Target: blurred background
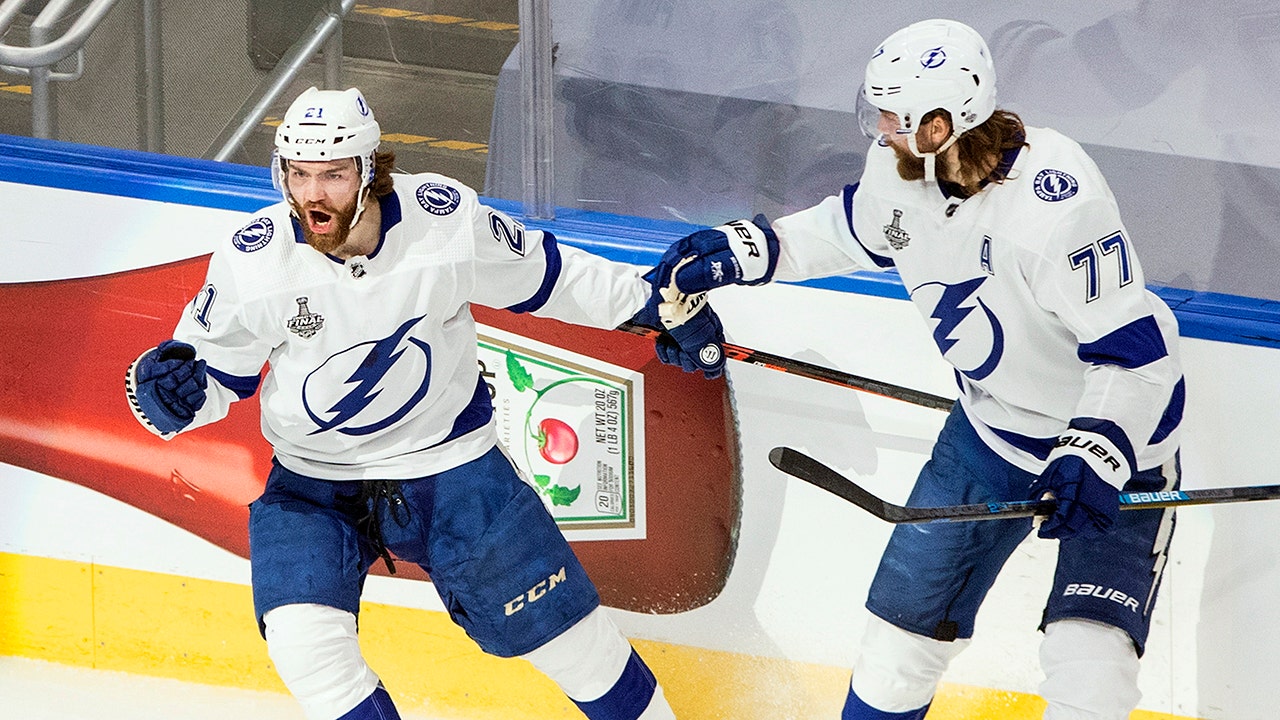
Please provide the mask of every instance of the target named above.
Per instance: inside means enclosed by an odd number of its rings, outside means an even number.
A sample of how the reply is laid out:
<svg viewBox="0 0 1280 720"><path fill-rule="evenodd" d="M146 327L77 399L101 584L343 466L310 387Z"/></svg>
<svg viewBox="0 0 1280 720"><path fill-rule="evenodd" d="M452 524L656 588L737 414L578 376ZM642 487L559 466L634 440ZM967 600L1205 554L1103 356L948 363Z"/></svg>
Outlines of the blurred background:
<svg viewBox="0 0 1280 720"><path fill-rule="evenodd" d="M866 144L851 113L866 57L888 33L915 20L942 15L968 22L985 35L996 58L1000 105L1021 113L1028 124L1053 126L1083 143L1108 176L1153 285L1280 300L1280 279L1269 269L1280 248L1280 149L1272 138L1280 122L1280 6L1269 0L1230 0L1210 6L1191 0L1088 0L1067 4L863 0L838 4L811 0L704 2L665 0L229 0L5 0L0 6L0 132L254 165L268 161L273 125L296 94L308 87L360 87L370 100L403 171L442 171L497 199L528 200L522 150L529 114L521 93L521 23L535 18L549 26L549 46L532 55L530 66L551 76L551 140L536 151L550 171L544 189L552 207L705 224L762 211L771 217L810 205L858 178Z"/></svg>

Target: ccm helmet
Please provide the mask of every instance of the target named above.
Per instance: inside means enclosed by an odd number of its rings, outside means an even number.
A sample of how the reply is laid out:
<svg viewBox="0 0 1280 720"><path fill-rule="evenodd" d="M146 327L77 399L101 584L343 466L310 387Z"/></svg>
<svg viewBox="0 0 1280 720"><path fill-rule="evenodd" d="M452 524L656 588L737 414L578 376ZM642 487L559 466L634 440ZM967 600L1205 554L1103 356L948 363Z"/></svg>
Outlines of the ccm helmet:
<svg viewBox="0 0 1280 720"><path fill-rule="evenodd" d="M375 151L380 143L380 128L371 109L359 89L351 88L343 91L318 89L313 86L300 95L290 106L276 131L273 164L273 178L286 200L290 200L286 179L288 160L311 161L326 161L354 157L361 184L357 196L356 214L352 224L358 220L363 208L365 190L373 180Z"/></svg>
<svg viewBox="0 0 1280 720"><path fill-rule="evenodd" d="M900 119L898 133L908 135L908 144L914 154L925 158L928 166L935 155L951 145L961 134L986 121L994 113L996 102L995 71L988 47L979 33L963 23L944 19L931 19L912 24L890 35L875 51L867 67L858 99L872 105L859 113L864 129L871 134L880 110L894 113ZM925 115L937 109L944 109L950 114L953 136L933 153L919 153L914 136Z"/></svg>

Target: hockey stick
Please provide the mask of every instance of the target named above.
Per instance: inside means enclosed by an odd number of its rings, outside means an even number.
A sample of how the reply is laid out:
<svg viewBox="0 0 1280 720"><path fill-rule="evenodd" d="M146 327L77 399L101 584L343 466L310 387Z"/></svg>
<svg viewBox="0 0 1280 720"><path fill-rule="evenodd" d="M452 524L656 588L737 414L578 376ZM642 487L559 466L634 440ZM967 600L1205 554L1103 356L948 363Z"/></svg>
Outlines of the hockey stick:
<svg viewBox="0 0 1280 720"><path fill-rule="evenodd" d="M736 345L724 342L723 349L727 358L756 365L791 374L860 390L925 407L946 411L951 409L954 400L925 392L851 374L799 360ZM617 328L626 332L651 338L655 338L660 334L657 330L627 322Z"/></svg>
<svg viewBox="0 0 1280 720"><path fill-rule="evenodd" d="M1025 500L932 507L910 507L893 504L881 499L833 469L801 452L787 447L776 447L769 452L769 460L779 470L826 490L860 507L880 519L895 524L906 524L1004 519L1052 514L1056 506L1054 500ZM1119 493L1120 509L1133 510L1193 505L1237 502L1280 498L1280 485L1271 485L1139 493Z"/></svg>

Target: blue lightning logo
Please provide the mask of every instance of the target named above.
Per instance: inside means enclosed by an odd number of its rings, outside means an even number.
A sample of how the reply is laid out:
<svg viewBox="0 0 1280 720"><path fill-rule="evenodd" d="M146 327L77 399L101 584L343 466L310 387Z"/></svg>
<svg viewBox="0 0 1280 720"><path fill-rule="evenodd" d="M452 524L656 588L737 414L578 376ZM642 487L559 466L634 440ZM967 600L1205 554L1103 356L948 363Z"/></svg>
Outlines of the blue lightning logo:
<svg viewBox="0 0 1280 720"><path fill-rule="evenodd" d="M940 46L925 51L921 56L920 61L922 67L929 69L938 68L946 62L947 56L945 50Z"/></svg>
<svg viewBox="0 0 1280 720"><path fill-rule="evenodd" d="M236 232L232 239L233 246L242 252L249 253L262 249L271 241L274 231L273 224L269 218L257 218Z"/></svg>
<svg viewBox="0 0 1280 720"><path fill-rule="evenodd" d="M953 339L952 334L976 308L981 308L991 328L991 348L985 360L976 367L967 370L956 366L959 372L975 381L982 380L993 372L1003 355L1004 340L1002 327L992 311L974 294L987 278L980 277L953 285L940 284L944 289L930 317L939 321L932 336L944 357L966 335L962 332L959 337ZM966 304L972 296L974 303Z"/></svg>
<svg viewBox="0 0 1280 720"><path fill-rule="evenodd" d="M415 337L406 337L410 329L423 318L419 317L407 321L388 337L371 343L362 343L332 357L321 367L309 374L303 388L303 404L308 414L318 427L311 435L331 430L348 435L367 435L388 427L402 419L426 396L430 382L431 353L429 345ZM366 413L386 388L383 382L387 375L404 356L409 346L417 347L426 359L426 369L416 390L390 413L361 425L347 425L353 420ZM331 405L325 414L330 416L327 421L313 412L307 400L307 387L313 379L324 383L328 378L316 376L332 361L353 352L365 352L364 357L343 384L354 386L340 399Z"/></svg>

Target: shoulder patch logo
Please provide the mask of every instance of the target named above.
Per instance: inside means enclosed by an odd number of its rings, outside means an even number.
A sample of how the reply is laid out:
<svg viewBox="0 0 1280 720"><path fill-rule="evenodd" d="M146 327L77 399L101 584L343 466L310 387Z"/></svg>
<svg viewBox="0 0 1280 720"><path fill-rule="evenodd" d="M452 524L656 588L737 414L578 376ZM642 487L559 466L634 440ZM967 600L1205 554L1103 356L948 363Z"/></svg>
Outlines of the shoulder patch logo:
<svg viewBox="0 0 1280 720"><path fill-rule="evenodd" d="M417 200L424 209L433 214L439 216L449 215L460 206L460 194L457 189L447 185L438 183L425 183L417 189L416 194Z"/></svg>
<svg viewBox="0 0 1280 720"><path fill-rule="evenodd" d="M1033 182L1034 190L1038 197L1048 202L1055 202L1065 200L1073 196L1078 192L1079 186L1077 180L1068 173L1055 169L1045 168L1038 173Z"/></svg>
<svg viewBox="0 0 1280 720"><path fill-rule="evenodd" d="M888 243L896 250L901 250L909 244L910 240L910 236L905 230L900 227L900 221L903 215L903 211L898 209L893 209L893 219L890 224L883 226L884 235Z"/></svg>
<svg viewBox="0 0 1280 720"><path fill-rule="evenodd" d="M304 296L296 299L299 309L297 315L290 318L286 321L286 328L305 340L315 336L324 326L324 317L320 314L310 312L308 306L309 298Z"/></svg>
<svg viewBox="0 0 1280 720"><path fill-rule="evenodd" d="M250 253L261 249L267 245L273 237L274 231L273 222L268 218L256 218L233 235L232 242L235 247L242 252Z"/></svg>

